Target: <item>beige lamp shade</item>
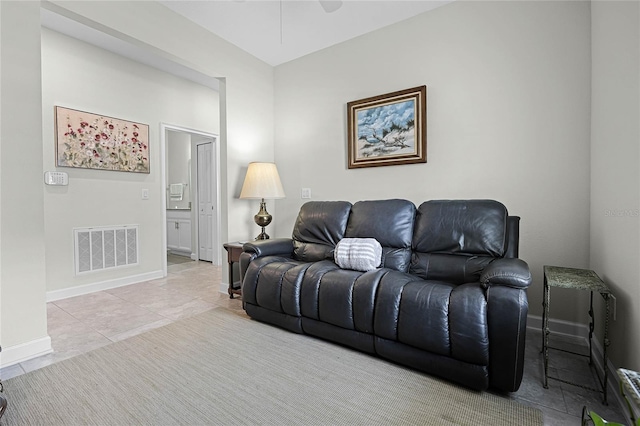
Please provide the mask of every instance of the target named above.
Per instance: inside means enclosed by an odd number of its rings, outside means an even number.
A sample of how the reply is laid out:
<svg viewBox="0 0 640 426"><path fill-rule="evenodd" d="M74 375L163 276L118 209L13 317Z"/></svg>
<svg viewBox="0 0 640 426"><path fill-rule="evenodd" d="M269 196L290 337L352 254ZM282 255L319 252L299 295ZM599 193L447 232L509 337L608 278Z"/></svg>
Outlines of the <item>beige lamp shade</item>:
<svg viewBox="0 0 640 426"><path fill-rule="evenodd" d="M284 198L285 194L280 180L276 165L274 163L262 162L251 162L248 167L240 196L241 199L277 199Z"/></svg>

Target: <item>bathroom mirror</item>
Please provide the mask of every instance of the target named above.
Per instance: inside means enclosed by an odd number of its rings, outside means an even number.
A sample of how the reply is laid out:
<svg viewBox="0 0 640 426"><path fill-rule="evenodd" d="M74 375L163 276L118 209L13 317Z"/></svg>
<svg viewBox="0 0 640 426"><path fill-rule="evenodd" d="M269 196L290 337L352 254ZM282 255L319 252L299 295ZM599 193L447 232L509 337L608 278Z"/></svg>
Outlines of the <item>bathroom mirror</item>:
<svg viewBox="0 0 640 426"><path fill-rule="evenodd" d="M170 131L167 131L167 160L166 172L167 210L191 210L191 135L187 133Z"/></svg>

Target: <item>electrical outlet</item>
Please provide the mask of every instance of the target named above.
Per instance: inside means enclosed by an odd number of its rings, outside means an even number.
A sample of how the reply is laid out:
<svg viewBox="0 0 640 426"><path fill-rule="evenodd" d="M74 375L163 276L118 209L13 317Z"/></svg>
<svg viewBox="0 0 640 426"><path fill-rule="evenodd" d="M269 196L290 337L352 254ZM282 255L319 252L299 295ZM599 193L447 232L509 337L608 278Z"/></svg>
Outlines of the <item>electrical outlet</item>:
<svg viewBox="0 0 640 426"><path fill-rule="evenodd" d="M301 188L301 198L304 199L311 199L311 189L309 188Z"/></svg>
<svg viewBox="0 0 640 426"><path fill-rule="evenodd" d="M617 317L617 302L616 298L612 293L610 296L613 302L612 311L612 316L614 321L616 321Z"/></svg>

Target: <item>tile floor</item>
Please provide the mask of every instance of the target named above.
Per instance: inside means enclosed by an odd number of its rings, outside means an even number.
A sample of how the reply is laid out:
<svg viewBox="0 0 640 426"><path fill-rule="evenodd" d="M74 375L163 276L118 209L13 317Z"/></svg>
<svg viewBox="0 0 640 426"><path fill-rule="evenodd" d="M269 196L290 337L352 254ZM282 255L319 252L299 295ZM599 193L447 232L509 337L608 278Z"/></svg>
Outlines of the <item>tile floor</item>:
<svg viewBox="0 0 640 426"><path fill-rule="evenodd" d="M217 307L241 310L241 302L239 298L230 299L226 293L220 293L221 269L207 262L196 262L184 258L169 256L168 277L48 303L48 326L54 353L1 369L0 376L3 380L22 374L126 338ZM543 366L541 350L541 334L539 330L528 330L524 379L519 392L505 396L521 403L541 409L544 414L544 425L579 425L582 408L585 404L610 421L625 422L625 415L613 396L609 397L610 406L604 406L596 393L551 380L548 389L542 387ZM585 358L553 350L550 355L549 375L593 385L594 378ZM571 345L555 342L554 346L575 350Z"/></svg>
<svg viewBox="0 0 640 426"><path fill-rule="evenodd" d="M510 398L524 404L538 408L544 412L544 425L580 425L582 410L585 405L607 420L619 422L623 424L630 423L615 397L609 390L608 397L609 406L605 406L599 393L553 380L548 380L548 389L543 389L544 365L541 351L542 345L542 332L537 329L528 329L526 342L524 375L522 384L518 392L510 394ZM559 378L592 387L596 389L598 381L596 374L588 364L588 358L556 350L549 350L549 376ZM578 353L588 353L588 348L560 341L550 336L550 346Z"/></svg>

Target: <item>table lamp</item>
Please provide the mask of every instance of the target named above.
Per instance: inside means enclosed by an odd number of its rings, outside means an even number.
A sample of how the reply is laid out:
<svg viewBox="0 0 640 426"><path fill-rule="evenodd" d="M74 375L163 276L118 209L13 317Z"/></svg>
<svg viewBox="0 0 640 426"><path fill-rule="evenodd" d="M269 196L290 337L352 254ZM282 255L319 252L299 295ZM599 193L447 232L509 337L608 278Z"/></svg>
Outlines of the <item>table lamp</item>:
<svg viewBox="0 0 640 426"><path fill-rule="evenodd" d="M241 199L261 199L260 210L254 217L256 224L262 228L262 232L256 237L256 240L262 240L269 239L269 235L265 231L265 227L269 225L272 220L272 216L267 212L265 199L280 199L286 197L279 177L276 164L267 162L251 162L248 167L240 196Z"/></svg>

